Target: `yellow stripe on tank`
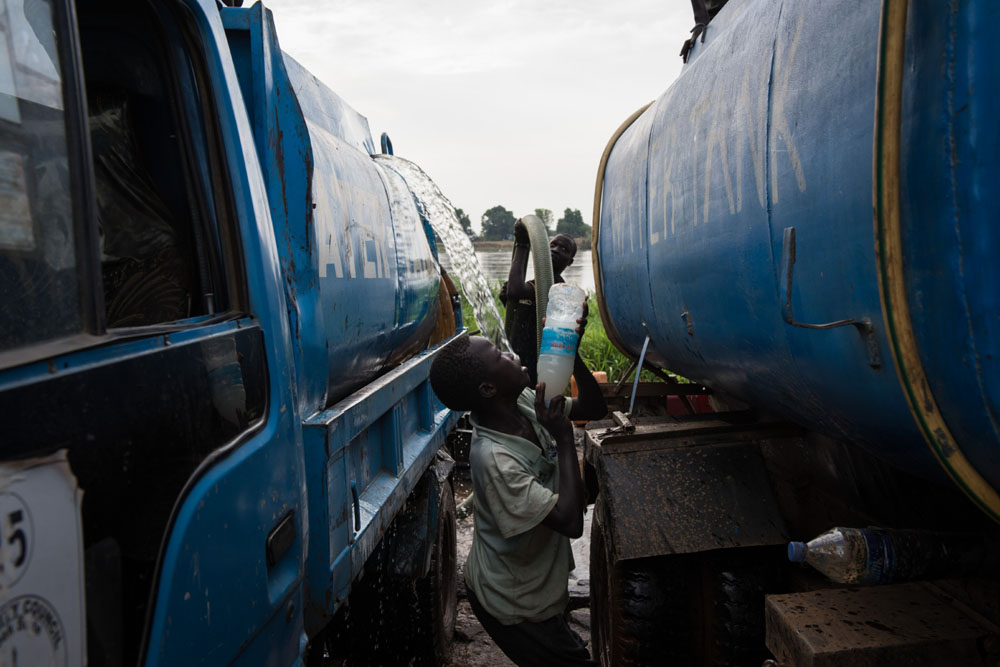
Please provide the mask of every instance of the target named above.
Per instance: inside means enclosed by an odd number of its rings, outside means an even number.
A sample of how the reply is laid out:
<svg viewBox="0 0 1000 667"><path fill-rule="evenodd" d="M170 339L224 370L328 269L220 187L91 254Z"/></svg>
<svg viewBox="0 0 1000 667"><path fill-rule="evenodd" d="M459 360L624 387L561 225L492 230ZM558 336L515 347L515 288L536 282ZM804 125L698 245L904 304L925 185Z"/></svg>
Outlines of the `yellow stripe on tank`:
<svg viewBox="0 0 1000 667"><path fill-rule="evenodd" d="M943 418L930 388L919 354L908 305L903 263L900 211L900 140L908 0L883 0L882 7L877 75L874 146L874 218L881 304L895 366L911 411L933 453L951 478L971 500L996 521L1000 521L1000 496L966 458Z"/></svg>
<svg viewBox="0 0 1000 667"><path fill-rule="evenodd" d="M613 149L618 140L626 131L654 102L650 102L636 111L622 123L612 136L605 149L600 160L595 187L595 192L592 223L592 260L595 282L596 296L601 319L610 342L624 355L634 362L637 358L636 354L627 349L622 342L620 335L608 313L606 303L603 296L600 251L600 228L603 193L604 176L608 160Z"/></svg>

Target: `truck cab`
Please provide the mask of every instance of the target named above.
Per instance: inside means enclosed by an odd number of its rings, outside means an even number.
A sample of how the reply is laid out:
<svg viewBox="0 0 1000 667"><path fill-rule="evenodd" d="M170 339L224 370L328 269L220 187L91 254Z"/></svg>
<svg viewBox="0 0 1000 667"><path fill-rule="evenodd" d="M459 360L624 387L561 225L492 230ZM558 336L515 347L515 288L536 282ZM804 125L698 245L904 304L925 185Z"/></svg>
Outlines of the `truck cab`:
<svg viewBox="0 0 1000 667"><path fill-rule="evenodd" d="M446 313L438 309L439 271L416 212L396 203L371 163L367 121L344 104L340 132L305 117L334 94L291 63L300 84L292 85L266 8L222 9L207 1L1 0L0 13L0 410L5 418L0 431L0 613L14 629L0 638L0 659L42 664L295 664L323 649L359 575L411 547L397 577L424 588L447 538L448 465L437 452L458 417L438 404L425 379L435 343L428 332ZM382 539L405 523L413 537Z"/></svg>

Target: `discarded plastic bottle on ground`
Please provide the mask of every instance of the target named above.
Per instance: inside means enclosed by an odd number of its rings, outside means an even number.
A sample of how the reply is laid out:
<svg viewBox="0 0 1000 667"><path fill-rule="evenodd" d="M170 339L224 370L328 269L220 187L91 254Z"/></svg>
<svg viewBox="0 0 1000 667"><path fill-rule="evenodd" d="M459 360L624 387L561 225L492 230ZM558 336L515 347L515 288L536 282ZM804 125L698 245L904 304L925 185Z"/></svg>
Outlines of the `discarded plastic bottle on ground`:
<svg viewBox="0 0 1000 667"><path fill-rule="evenodd" d="M542 333L542 337L536 369L538 382L546 382L545 399L546 405L554 397L562 394L568 384L572 373L578 341L576 320L582 316L582 307L586 296L584 291L578 287L562 283L553 284L549 292L545 326Z"/></svg>
<svg viewBox="0 0 1000 667"><path fill-rule="evenodd" d="M871 528L864 529L836 527L807 542L789 542L788 557L790 561L807 563L836 583L855 584L884 584L899 581L956 576L989 570L995 563L986 540L981 535L936 533L927 531Z"/></svg>

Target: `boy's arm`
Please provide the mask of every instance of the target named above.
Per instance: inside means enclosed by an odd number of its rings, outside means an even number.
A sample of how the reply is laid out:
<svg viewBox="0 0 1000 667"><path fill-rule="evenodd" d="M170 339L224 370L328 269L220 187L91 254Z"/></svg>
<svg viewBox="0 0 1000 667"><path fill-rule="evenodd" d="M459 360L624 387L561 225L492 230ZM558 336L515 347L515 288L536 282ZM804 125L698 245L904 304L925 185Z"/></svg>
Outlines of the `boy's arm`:
<svg viewBox="0 0 1000 667"><path fill-rule="evenodd" d="M540 383L536 390L535 405L536 417L541 425L547 429L556 441L559 482L559 495L557 503L541 523L553 530L574 539L580 537L583 532L583 512L585 504L585 494L575 447L572 424L564 414L564 397L558 396L552 399L546 408L544 400L544 383Z"/></svg>
<svg viewBox="0 0 1000 667"><path fill-rule="evenodd" d="M570 410L569 419L577 421L582 420L596 420L605 417L608 411L607 405L599 385L590 370L577 353L575 358L573 374L578 388L578 396L574 399Z"/></svg>
<svg viewBox="0 0 1000 667"><path fill-rule="evenodd" d="M531 298L535 295L533 288L525 282L530 243L526 226L519 219L514 225L514 249L507 282L506 297L505 304L510 305L514 299Z"/></svg>
<svg viewBox="0 0 1000 667"><path fill-rule="evenodd" d="M572 403L569 416L570 420L594 420L603 418L607 413L607 405L599 386L595 378L577 352L574 361L573 375L576 381L578 389L578 396ZM587 322L589 307L588 303L584 301L581 318L577 320L579 326L577 330L580 340L582 340Z"/></svg>

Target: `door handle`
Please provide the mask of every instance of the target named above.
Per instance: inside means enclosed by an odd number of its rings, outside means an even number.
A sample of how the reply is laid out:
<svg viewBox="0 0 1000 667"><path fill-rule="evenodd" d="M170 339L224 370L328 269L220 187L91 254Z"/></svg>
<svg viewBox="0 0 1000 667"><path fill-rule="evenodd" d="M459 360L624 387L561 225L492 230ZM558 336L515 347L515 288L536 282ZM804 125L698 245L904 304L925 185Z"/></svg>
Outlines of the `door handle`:
<svg viewBox="0 0 1000 667"><path fill-rule="evenodd" d="M273 567L290 549L296 538L296 531L294 517L294 510L289 510L269 532L266 539L266 559L269 567Z"/></svg>

